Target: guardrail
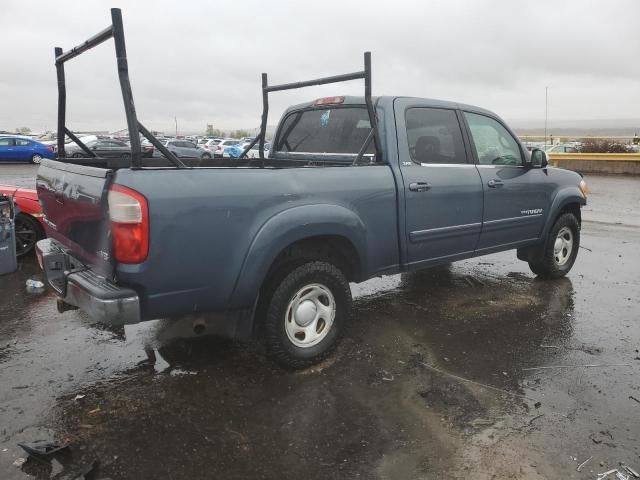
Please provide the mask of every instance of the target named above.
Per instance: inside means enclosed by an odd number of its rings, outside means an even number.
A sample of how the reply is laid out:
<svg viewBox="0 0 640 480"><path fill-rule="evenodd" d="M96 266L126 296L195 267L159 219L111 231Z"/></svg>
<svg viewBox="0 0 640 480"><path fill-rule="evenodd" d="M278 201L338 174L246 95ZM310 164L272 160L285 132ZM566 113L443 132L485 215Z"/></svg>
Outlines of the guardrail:
<svg viewBox="0 0 640 480"><path fill-rule="evenodd" d="M640 175L640 153L548 153L549 161L553 166L577 171L585 173L599 173Z"/></svg>

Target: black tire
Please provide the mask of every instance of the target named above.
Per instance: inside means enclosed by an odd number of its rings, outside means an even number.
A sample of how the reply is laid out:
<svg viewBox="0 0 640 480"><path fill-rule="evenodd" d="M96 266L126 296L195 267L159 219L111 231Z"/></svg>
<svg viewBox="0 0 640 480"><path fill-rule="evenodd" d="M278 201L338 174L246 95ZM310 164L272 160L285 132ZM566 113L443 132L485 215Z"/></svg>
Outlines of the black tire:
<svg viewBox="0 0 640 480"><path fill-rule="evenodd" d="M125 160L130 160L131 158L131 154L129 153L123 153L121 156L122 159Z"/></svg>
<svg viewBox="0 0 640 480"><path fill-rule="evenodd" d="M578 252L580 241L580 226L576 216L570 213L565 213L560 216L550 230L545 245L539 248L532 250L528 261L530 269L539 277L545 279L554 279L564 277L571 269L575 261ZM565 242L572 244L569 252L564 246L556 253L556 240L561 232L566 232L562 237ZM571 235L566 234L568 228Z"/></svg>
<svg viewBox="0 0 640 480"><path fill-rule="evenodd" d="M342 330L350 315L352 300L349 284L342 272L332 264L319 261L310 261L291 269L286 275L280 276L274 289L266 288L267 292L273 292L271 298L266 299L268 305L265 322L265 330L268 348L272 356L279 364L287 368L298 369L307 367L323 360L336 346ZM293 312L288 309L297 295L306 292L315 286L322 287L332 295L333 304L328 296L317 298L325 305L333 306L333 320L324 323L325 332L322 328L323 318L319 314L313 334L319 338L318 343L302 346L295 344L290 337L291 327L287 326L287 322L295 328L297 321L292 317ZM305 337L296 339L299 342L304 341Z"/></svg>
<svg viewBox="0 0 640 480"><path fill-rule="evenodd" d="M42 155L38 154L34 154L31 158L31 163L36 165L41 163L41 161L44 157Z"/></svg>
<svg viewBox="0 0 640 480"><path fill-rule="evenodd" d="M201 155L201 160L207 160L211 159L211 155L207 153L205 153Z"/></svg>
<svg viewBox="0 0 640 480"><path fill-rule="evenodd" d="M83 157L83 153L79 152L76 152L71 155L73 159L74 158L81 158Z"/></svg>
<svg viewBox="0 0 640 480"><path fill-rule="evenodd" d="M24 257L32 253L38 240L44 238L44 232L41 226L37 220L29 215L20 212L15 219L15 230L16 252L18 258Z"/></svg>

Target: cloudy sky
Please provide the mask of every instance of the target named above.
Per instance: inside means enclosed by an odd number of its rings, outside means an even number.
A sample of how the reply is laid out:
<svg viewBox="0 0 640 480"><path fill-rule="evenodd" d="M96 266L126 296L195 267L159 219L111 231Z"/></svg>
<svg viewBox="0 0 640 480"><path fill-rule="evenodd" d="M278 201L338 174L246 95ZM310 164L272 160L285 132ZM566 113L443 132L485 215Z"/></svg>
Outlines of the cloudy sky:
<svg viewBox="0 0 640 480"><path fill-rule="evenodd" d="M549 86L549 121L570 120L640 119L640 1L634 0L528 0L396 0L392 1L302 0L133 1L3 0L0 17L1 60L0 65L0 130L26 126L36 131L55 128L57 94L53 54L54 45L69 49L110 24L110 7L122 7L133 92L140 120L149 128L173 132L175 116L182 134L203 131L207 122L221 128L251 128L258 125L261 106L260 73L266 70L272 83L288 82L362 69L362 52L373 51L373 95L409 95L453 100L482 106L495 111L515 125L536 126L544 123L545 86ZM76 129L117 130L125 126L112 41L67 63L69 126ZM275 124L285 105L326 95L362 93L362 81L274 94L269 124Z"/></svg>

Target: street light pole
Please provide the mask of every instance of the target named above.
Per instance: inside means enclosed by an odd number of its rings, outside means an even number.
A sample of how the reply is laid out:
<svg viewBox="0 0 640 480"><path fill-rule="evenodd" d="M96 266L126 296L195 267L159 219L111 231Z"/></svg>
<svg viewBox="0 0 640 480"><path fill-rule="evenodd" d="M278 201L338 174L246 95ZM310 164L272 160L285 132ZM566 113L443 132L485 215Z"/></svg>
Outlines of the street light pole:
<svg viewBox="0 0 640 480"><path fill-rule="evenodd" d="M549 86L545 87L545 114L544 133L544 137L545 147L547 144L547 130L548 110L548 90Z"/></svg>
<svg viewBox="0 0 640 480"><path fill-rule="evenodd" d="M178 136L178 126L177 117L174 117L175 127L175 135L177 139Z"/></svg>

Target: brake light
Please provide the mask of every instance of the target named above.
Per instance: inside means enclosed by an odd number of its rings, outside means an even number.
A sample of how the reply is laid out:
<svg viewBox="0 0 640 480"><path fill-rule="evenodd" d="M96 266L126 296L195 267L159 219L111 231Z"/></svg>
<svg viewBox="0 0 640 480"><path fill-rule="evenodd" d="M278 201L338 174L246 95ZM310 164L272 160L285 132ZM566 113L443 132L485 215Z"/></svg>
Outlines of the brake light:
<svg viewBox="0 0 640 480"><path fill-rule="evenodd" d="M336 104L340 104L344 103L345 97L343 96L334 96L332 97L327 97L318 99L313 103L316 105L325 105Z"/></svg>
<svg viewBox="0 0 640 480"><path fill-rule="evenodd" d="M48 151L53 153L54 151L54 147L52 145L48 145L47 147Z"/></svg>
<svg viewBox="0 0 640 480"><path fill-rule="evenodd" d="M108 193L109 216L111 224L111 233L113 245L113 254L117 262L129 264L141 263L147 258L149 247L149 220L147 199L137 191L114 183Z"/></svg>

